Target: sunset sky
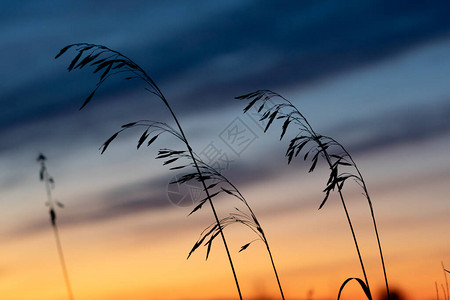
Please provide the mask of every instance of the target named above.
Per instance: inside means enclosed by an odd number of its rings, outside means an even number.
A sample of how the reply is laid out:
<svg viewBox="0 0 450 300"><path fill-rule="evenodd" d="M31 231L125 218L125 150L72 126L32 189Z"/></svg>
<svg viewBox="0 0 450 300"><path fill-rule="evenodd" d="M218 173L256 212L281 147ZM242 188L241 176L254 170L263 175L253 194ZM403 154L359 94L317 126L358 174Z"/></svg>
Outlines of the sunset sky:
<svg viewBox="0 0 450 300"><path fill-rule="evenodd" d="M155 80L175 111L194 150L202 157L212 145L219 151L224 175L238 187L257 215L267 235L287 299L336 299L341 283L348 277L363 277L345 214L336 194L319 210L329 171L323 161L312 174L300 157L288 165L284 155L290 139L298 133L293 126L279 142L282 123L276 121L266 133L254 116L241 113L247 103L233 98L260 89L270 89L293 101L318 133L336 138L352 154L367 183L379 227L390 285L411 300L436 299L435 284L446 284L440 262L450 266L450 4L446 1L194 1L24 1L0 1L0 52L2 59L0 84L0 300L68 300L48 213L44 183L39 180L38 153L46 154L48 170L55 180L54 198L66 205L56 212L75 300L188 300L239 299L224 248L219 238L214 242L209 259L205 262L206 248L201 246L187 261L187 255L204 228L214 221L208 205L188 217L200 197L195 186L169 186L176 173L154 158L160 148L186 149L172 137L163 137L147 148L135 149L142 130L129 130L114 140L102 156L99 147L124 124L143 119L158 120L176 126L165 108L139 81L116 79L106 82L82 111L78 110L99 79L89 68L67 72L74 50L55 60L55 55L67 44L82 42L102 44L131 58ZM247 228L236 225L225 229L244 299L281 299L263 242L256 242L239 254L240 247L256 238ZM376 297L383 291L384 282L368 205L356 184L349 184L343 189L367 268L370 285ZM225 217L239 202L221 195L214 199L220 217ZM227 131L237 124L246 130L245 144L238 146L227 139ZM363 291L353 282L344 291L342 299L363 299Z"/></svg>

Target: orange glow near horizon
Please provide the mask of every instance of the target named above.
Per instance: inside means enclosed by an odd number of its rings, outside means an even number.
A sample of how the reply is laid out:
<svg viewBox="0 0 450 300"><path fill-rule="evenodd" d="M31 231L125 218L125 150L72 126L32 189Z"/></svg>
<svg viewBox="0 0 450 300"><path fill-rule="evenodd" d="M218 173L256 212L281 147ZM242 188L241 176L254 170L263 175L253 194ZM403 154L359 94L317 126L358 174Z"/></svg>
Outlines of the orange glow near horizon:
<svg viewBox="0 0 450 300"><path fill-rule="evenodd" d="M148 211L107 221L67 228L61 227L61 234L76 299L110 300L141 299L181 300L200 299L237 299L237 293L220 239L215 241L210 258L204 262L205 249L200 249L187 261L186 256L202 228L212 222L207 206L198 214L186 218L186 209L172 208ZM324 209L296 207L298 200L295 181L290 180L292 173L271 181L270 196L265 182L244 188L267 234L287 299L334 299L341 283L348 277L362 277L354 248L341 206L335 197ZM434 281L443 282L440 261L449 259L442 228L448 225L447 211L438 205L430 208L413 207L398 216L392 214L392 199L416 206L427 193L443 194L449 176L434 179L421 187L421 192L411 194L405 189L379 189L372 191L391 285L393 289L399 288L410 300L434 299ZM0 256L4 259L0 288L5 300L20 299L64 299L66 294L52 234L50 228L25 239L12 239L1 247ZM270 264L262 243L257 242L241 253L236 253L240 246L253 237L247 230L236 226L228 228L226 232L245 299L280 299ZM366 204L355 202L357 195L350 187L348 199L362 249L372 289L375 293L383 289L382 273ZM302 177L306 188L304 201L318 201L321 181L313 178ZM344 291L342 299L361 299L364 295L356 283L350 283ZM287 195L284 209L279 210L270 197L283 191ZM227 210L226 202L218 202L218 211ZM384 180L380 177L373 179L375 186ZM69 212L62 211L61 220ZM414 222L407 221L411 216L416 218Z"/></svg>

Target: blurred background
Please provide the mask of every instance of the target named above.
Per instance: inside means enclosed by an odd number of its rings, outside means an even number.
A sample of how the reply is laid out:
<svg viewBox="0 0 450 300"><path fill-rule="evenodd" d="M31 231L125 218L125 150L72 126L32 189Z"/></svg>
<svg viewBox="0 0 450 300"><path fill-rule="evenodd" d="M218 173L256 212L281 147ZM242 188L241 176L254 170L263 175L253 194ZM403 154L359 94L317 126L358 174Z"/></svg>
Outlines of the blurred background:
<svg viewBox="0 0 450 300"><path fill-rule="evenodd" d="M267 234L287 299L334 299L345 278L362 276L353 242L340 201L334 194L322 209L318 209L328 177L327 167L320 162L315 173L308 173L309 165L298 159L288 165L284 155L288 142L296 133L293 127L280 143L281 123L273 124L266 134L254 114L241 114L246 103L233 98L258 89L270 89L293 101L318 133L334 137L352 153L367 183L373 201L384 251L390 285L407 299L436 299L435 281L443 298L442 284L446 284L440 262L450 266L450 84L450 6L447 1L253 1L26 1L1 1L0 29L2 66L0 76L0 298L8 300L37 299L67 299L49 218L44 184L39 181L39 165L35 158L42 152L48 157L47 166L56 183L53 196L66 206L56 211L75 299L171 299L238 299L233 279L221 241L216 241L207 262L202 248L185 260L200 232L214 220L208 206L187 218L199 196L197 187L168 185L176 174L154 158L159 148L185 149L170 137L158 139L150 148L135 149L141 132L132 130L120 135L102 156L98 147L125 123L143 119L159 120L174 125L163 105L138 82L113 79L103 84L90 104L79 112L80 105L95 87L98 77L87 68L69 73L66 69L75 52L69 52L56 61L53 57L67 44L82 42L102 44L127 55L149 73L172 105L196 153L208 156L245 195ZM255 238L248 229L237 226L225 230L245 299L280 299L276 283L263 243L255 243L239 254L240 246ZM356 185L345 186L345 194L367 266L369 280L376 295L380 297L384 284L368 207ZM231 198L217 197L216 203L220 216L225 216L237 204ZM362 299L363 293L354 282L344 291L342 299ZM246 131L241 144L230 140L229 132L236 127Z"/></svg>

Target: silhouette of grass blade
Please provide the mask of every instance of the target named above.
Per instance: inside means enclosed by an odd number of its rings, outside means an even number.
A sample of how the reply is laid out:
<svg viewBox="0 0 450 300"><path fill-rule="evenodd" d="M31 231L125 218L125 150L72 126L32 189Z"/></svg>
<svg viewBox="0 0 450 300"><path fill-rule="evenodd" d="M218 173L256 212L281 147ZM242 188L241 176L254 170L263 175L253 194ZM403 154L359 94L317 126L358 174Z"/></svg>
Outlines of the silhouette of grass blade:
<svg viewBox="0 0 450 300"><path fill-rule="evenodd" d="M240 252L241 252L248 248L250 244L251 243L246 243L248 244L243 245L239 251Z"/></svg>
<svg viewBox="0 0 450 300"><path fill-rule="evenodd" d="M78 52L71 62L68 67L68 71L82 68L86 66L90 63L90 67L96 67L93 71L94 74L103 70L98 82L96 88L84 102L80 109L84 108L91 100L95 92L103 83L110 76L121 74L132 74L125 79L132 79L134 78L142 80L147 83L150 87L149 91L161 98L162 94L160 93L159 89L150 77L136 64L127 57L116 51L110 49L105 46L85 43L78 43L63 47L55 57L56 60L71 48Z"/></svg>
<svg viewBox="0 0 450 300"><path fill-rule="evenodd" d="M120 127L124 128L127 128L132 127L138 123L139 122L132 122L125 124Z"/></svg>
<svg viewBox="0 0 450 300"><path fill-rule="evenodd" d="M274 120L278 112L279 111L276 111L274 112L270 115L269 120L264 130L264 132L266 132Z"/></svg>
<svg viewBox="0 0 450 300"><path fill-rule="evenodd" d="M80 51L75 57L70 64L68 68L69 71L71 71L83 53L83 51Z"/></svg>
<svg viewBox="0 0 450 300"><path fill-rule="evenodd" d="M246 112L256 103L257 99L252 100L244 109L244 112Z"/></svg>
<svg viewBox="0 0 450 300"><path fill-rule="evenodd" d="M68 45L66 46L60 50L60 51L55 57L56 60L58 58L63 54L70 48L74 46L75 45Z"/></svg>
<svg viewBox="0 0 450 300"><path fill-rule="evenodd" d="M288 117L284 123L282 127L282 132L280 138L281 141L282 139L285 134L289 124L290 124L291 121L289 117Z"/></svg>
<svg viewBox="0 0 450 300"><path fill-rule="evenodd" d="M199 204L188 214L190 215L197 211L197 210L201 209L203 205L208 199L208 197L205 198L199 201ZM209 198L212 198L216 196L220 193L220 191L212 194L210 194Z"/></svg>
<svg viewBox="0 0 450 300"><path fill-rule="evenodd" d="M245 250L254 242L260 239L256 239L242 246L241 247L239 251L240 252L244 251Z"/></svg>
<svg viewBox="0 0 450 300"><path fill-rule="evenodd" d="M99 148L102 149L101 154L103 154L106 150L110 143L118 136L119 132L114 133L106 142L105 140L105 143Z"/></svg>
<svg viewBox="0 0 450 300"><path fill-rule="evenodd" d="M149 129L145 130L143 134L141 136L139 140L137 145L137 149L141 148L140 147L148 137L149 136L148 131L148 130Z"/></svg>
<svg viewBox="0 0 450 300"><path fill-rule="evenodd" d="M90 102L94 95L97 89L94 89L93 93L92 91L91 93L85 100L81 107L78 109L80 110L82 109Z"/></svg>
<svg viewBox="0 0 450 300"><path fill-rule="evenodd" d="M367 298L367 299L372 300L372 296L371 295L370 290L363 280L359 279L361 278L356 278L352 277L354 278L347 278L340 287L337 299L338 300L340 299L341 295L342 292L347 283L348 283L352 280L356 280L359 284L363 290Z"/></svg>
<svg viewBox="0 0 450 300"><path fill-rule="evenodd" d="M149 146L157 139L159 135L156 135L150 139L147 144L147 148Z"/></svg>

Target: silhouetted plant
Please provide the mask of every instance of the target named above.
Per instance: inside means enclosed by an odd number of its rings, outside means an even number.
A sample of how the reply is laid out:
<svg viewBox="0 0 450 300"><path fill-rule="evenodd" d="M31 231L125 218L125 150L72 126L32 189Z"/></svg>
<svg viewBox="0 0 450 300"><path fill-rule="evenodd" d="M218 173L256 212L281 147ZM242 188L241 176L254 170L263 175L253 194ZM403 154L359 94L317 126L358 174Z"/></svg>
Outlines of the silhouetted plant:
<svg viewBox="0 0 450 300"><path fill-rule="evenodd" d="M450 273L450 271L446 269L442 261L441 264L444 275L445 281L445 288L443 284L441 284L441 288L444 296L444 300L449 300L450 298L449 288L447 276L447 273ZM437 282L435 282L436 294L437 300L439 300L439 291Z"/></svg>
<svg viewBox="0 0 450 300"><path fill-rule="evenodd" d="M40 180L44 182L45 184L47 196L47 200L46 204L49 208L50 220L53 230L54 234L61 265L69 299L73 300L74 299L72 290L64 257L62 245L60 240L58 228L56 220L56 214L55 210L56 206L63 208L63 204L58 201L52 199L51 191L54 187L54 179L48 174L47 168L45 164L46 158L43 154L40 154L37 159L41 166L39 176L40 176Z"/></svg>
<svg viewBox="0 0 450 300"><path fill-rule="evenodd" d="M223 192L236 198L245 205L248 210L248 213L244 212L235 206L235 212L229 214L229 216L220 220L220 225L221 229L233 224L243 224L256 234L258 238L242 246L239 252L241 252L248 248L253 242L260 240L265 244L278 285L282 299L285 299L281 284L266 235L256 216L245 198L235 185L216 169L204 162L198 157L196 157L203 174L211 183L208 188L217 190L211 195L216 195ZM219 224L214 223L209 226L201 233L200 237L190 252L188 258L203 242L207 249L206 259L208 257L213 241L218 235L220 231ZM203 199L197 205L190 214L193 213L202 207L206 200L207 199ZM182 177L177 180L177 182L186 180ZM177 158L173 158L168 161L172 162ZM175 156L183 155L175 152ZM174 167L177 168L184 166ZM193 179L187 179L188 181Z"/></svg>
<svg viewBox="0 0 450 300"><path fill-rule="evenodd" d="M267 238L256 216L245 198L233 183L215 168L204 162L193 150L192 153L197 163L198 167L201 171L201 176L195 169L195 164L190 153L184 151L168 149L160 149L156 159L164 159L163 165L167 165L183 161L189 161L170 168L170 170L178 170L182 169L193 168L195 172L189 172L177 175L170 184L185 184L195 180L201 182L202 179L207 185L206 189L211 192L208 196L200 200L189 214L190 215L201 209L208 200L222 193L233 196L246 206L248 213L243 212L240 208L235 207L235 212L230 213L228 217L222 218L219 222L215 222L202 231L199 238L189 253L188 258L203 244L207 247L206 254L206 259L208 259L214 239L220 235L220 231L232 224L242 224L248 227L258 238L242 246L239 252L241 252L248 248L254 242L260 240L265 244L282 298L285 299L284 295ZM147 146L153 143L160 134L164 133L168 133L180 139L182 138L178 132L165 123L146 121L140 121L123 125L121 130L117 132L101 147L103 152L107 146L111 142L111 138L115 137L126 129L138 126L147 126L137 144L138 150L149 135L154 136L148 141Z"/></svg>
<svg viewBox="0 0 450 300"><path fill-rule="evenodd" d="M449 283L448 285L447 273L450 273L450 271L446 269L442 261L441 264L443 271L445 279L446 286L446 290L447 300L450 300Z"/></svg>
<svg viewBox="0 0 450 300"><path fill-rule="evenodd" d="M209 195L199 201L189 215L190 215L202 208L207 201L220 194L225 193L236 198L247 207L248 214L236 207L234 212L207 227L201 234L199 238L189 253L188 258L197 250L202 243L207 246L206 259L208 259L212 244L215 238L220 235L220 231L229 225L234 224L243 224L252 230L258 237L258 238L242 246L239 252L245 250L255 241L260 240L264 243L268 252L272 267L274 271L282 298L285 299L269 245L265 234L256 216L247 201L234 184L215 168L204 162L193 150L191 153L181 150L166 149L159 149L156 159L164 159L163 165L168 165L181 162L183 163L170 168L170 170L191 169L195 170L176 175L174 180L169 184L185 184L192 181L205 182L207 187L203 191L209 190ZM183 136L175 129L163 122L158 122L146 120L142 120L122 125L122 129L112 135L100 148L104 152L109 145L119 134L128 129L136 127L142 127L145 129L137 143L138 150L148 139L147 146L149 146L162 134L167 133L183 141ZM196 165L201 171L201 173L197 172Z"/></svg>
<svg viewBox="0 0 450 300"><path fill-rule="evenodd" d="M435 280L435 285L436 295L436 299L439 300L439 291L438 286L436 281Z"/></svg>
<svg viewBox="0 0 450 300"><path fill-rule="evenodd" d="M148 76L144 70L130 59L118 52L101 45L81 43L66 46L57 54L55 58L59 57L69 49L74 48L78 53L71 62L68 68L69 71L76 69L81 69L87 65L97 67L92 73L102 72L99 80L94 90L87 98L80 108L81 109L89 103L98 89L109 77L120 74L127 74L126 80L135 79L139 79L145 82L147 86L146 90L155 95L167 107L179 130L175 132L172 128L168 128L168 132L175 134L186 146L194 164L199 179L205 191L215 219L218 224L220 222L215 208L200 169L194 156L193 151L175 114L165 97L153 80ZM224 234L220 227L220 232L232 271L240 299L242 299L241 293L237 277L232 260ZM164 131L166 124L159 122L153 122L150 124L145 124L148 128L141 137L138 144L138 149L150 135L148 129L162 130ZM108 146L117 136L120 132L117 132L103 144L102 154ZM135 126L141 126L141 122L134 122L124 126L124 129ZM151 138L148 144L154 141L158 136L158 134Z"/></svg>
<svg viewBox="0 0 450 300"><path fill-rule="evenodd" d="M316 166L320 156L324 158L331 170L325 191L325 196L319 207L320 210L326 202L331 192L337 189L352 235L364 277L364 281L358 278L348 278L341 286L339 291L338 300L342 290L349 281L356 280L362 287L368 299L372 299L372 297L364 265L354 230L346 205L342 191L344 184L348 179L352 179L362 188L364 197L367 199L369 206L373 225L376 236L385 282L387 294L389 299L389 289L384 260L372 203L366 184L355 162L347 150L333 138L317 134L313 129L307 120L291 102L278 94L268 90L259 90L248 94L236 97L236 99L250 101L244 109L244 114L257 103L259 103L258 112L263 114L259 121L267 121L264 132L266 132L275 119L280 120L284 120L280 140L281 140L285 134L289 125L294 124L298 126L299 132L290 142L286 154L289 163L305 149L303 158L306 162L309 156L312 162L309 172L312 172ZM341 169L347 170L344 172L340 172Z"/></svg>
<svg viewBox="0 0 450 300"><path fill-rule="evenodd" d="M118 52L101 45L79 43L66 46L57 54L55 58L59 57L72 47L78 53L70 63L68 70L81 69L87 65L96 67L93 73L102 72L95 88L82 105L80 110L89 103L100 86L110 77L116 75L126 75L125 80L136 79L144 81L147 86L146 90L155 95L165 105L176 124L176 129L163 122L145 121L134 122L123 125L121 130L112 135L101 147L102 153L106 150L110 143L124 130L135 127L141 127L146 128L138 141L137 148L140 148L145 141L149 147L161 134L168 133L179 139L186 147L188 151L180 150L161 149L158 154L157 159L167 159L163 165L167 165L173 163L182 157L190 161L189 165L196 170L180 177L173 183L184 183L191 180L196 180L200 182L206 195L199 203L191 213L201 208L204 203L209 202L215 219L213 226L203 233L191 251L188 257L196 250L203 241L207 240L207 257L214 238L220 235L224 245L232 271L240 299L242 299L240 288L228 246L222 229L232 223L241 223L252 229L266 245L277 279L283 299L284 297L266 237L253 212L246 201L235 187L215 170L200 160L191 147L175 114L165 97L159 88L143 69L127 57ZM240 211L220 220L217 214L212 199L221 192L225 192L236 197L242 201L250 211L250 216ZM219 182L208 184L212 180L218 180L231 186L231 189L222 188L218 191L211 193L212 189L220 187ZM174 170L181 169L188 165L170 168ZM251 242L242 247L241 251L249 246Z"/></svg>

